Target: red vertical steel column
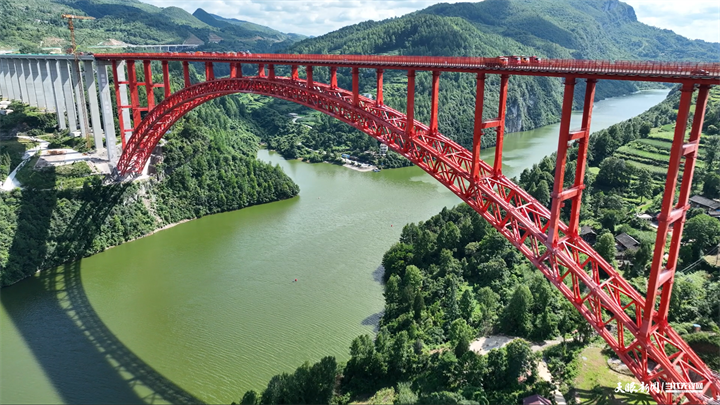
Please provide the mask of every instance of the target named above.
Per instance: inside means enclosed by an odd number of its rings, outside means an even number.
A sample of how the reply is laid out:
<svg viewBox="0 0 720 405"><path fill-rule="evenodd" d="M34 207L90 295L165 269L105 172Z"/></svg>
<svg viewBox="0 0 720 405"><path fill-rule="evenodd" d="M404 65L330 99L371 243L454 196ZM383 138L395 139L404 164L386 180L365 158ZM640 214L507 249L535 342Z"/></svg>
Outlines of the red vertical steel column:
<svg viewBox="0 0 720 405"><path fill-rule="evenodd" d="M501 77L500 88L499 111L496 140L495 158L493 167L494 175L498 176L502 174L502 156L504 136L505 118L506 113L507 91L509 75L503 74Z"/></svg>
<svg viewBox="0 0 720 405"><path fill-rule="evenodd" d="M236 67L236 78L241 78L243 77L242 68L242 63L238 62L234 63L234 64Z"/></svg>
<svg viewBox="0 0 720 405"><path fill-rule="evenodd" d="M415 77L416 75L414 70L409 70L407 73L408 80L407 91L407 110L406 114L407 118L406 123L406 137L409 139L413 137L415 132L414 129L414 109L415 87ZM405 147L406 149L408 145L406 143Z"/></svg>
<svg viewBox="0 0 720 405"><path fill-rule="evenodd" d="M296 65L292 65L291 68L291 78L293 81L297 81L299 77L298 72L298 66Z"/></svg>
<svg viewBox="0 0 720 405"><path fill-rule="evenodd" d="M162 61L163 78L164 92L164 98L168 98L171 93L170 81L169 66L169 62L167 61Z"/></svg>
<svg viewBox="0 0 720 405"><path fill-rule="evenodd" d="M383 76L384 70L382 69L376 69L377 83L376 105L377 106L383 105Z"/></svg>
<svg viewBox="0 0 720 405"><path fill-rule="evenodd" d="M431 97L431 109L430 126L429 128L430 134L436 134L438 129L438 108L439 86L439 81L440 71L433 71L432 74Z"/></svg>
<svg viewBox="0 0 720 405"><path fill-rule="evenodd" d="M482 120L484 100L485 77L486 79L485 73L478 73L476 79L476 95L475 112L473 136L472 163L471 172L471 178L474 182L479 179L479 166L482 132Z"/></svg>
<svg viewBox="0 0 720 405"><path fill-rule="evenodd" d="M147 99L147 103L148 111L152 110L155 106L155 102L153 88L154 88L152 79L151 60L144 60L143 63L144 72L145 80L145 84Z"/></svg>
<svg viewBox="0 0 720 405"><path fill-rule="evenodd" d="M121 101L120 86L118 72L117 61L113 60L112 65L113 80L115 92L117 109L121 140L122 150L125 150L125 124L123 116L123 106Z"/></svg>
<svg viewBox="0 0 720 405"><path fill-rule="evenodd" d="M689 142L685 144L685 136L689 112L695 85L691 83L685 83L682 88L665 187L661 212L658 218L658 227L652 264L649 278L641 331L642 335L649 341L650 335L658 328L664 328L667 324L667 313L676 266L680 239L687 209L687 205L699 138L707 97L708 86L703 86L698 97L695 116ZM688 167L691 171L684 175L680 194L677 204L674 203L675 191L681 163L683 156L686 160L686 171ZM663 264L666 242L670 226L674 227L667 263ZM658 311L655 310L656 299L660 291L661 297Z"/></svg>
<svg viewBox="0 0 720 405"><path fill-rule="evenodd" d="M557 245L558 237L558 225L563 199L564 177L567 155L568 143L570 139L570 127L574 93L574 88L577 80L573 77L566 77L561 117L555 173L554 187L551 195L552 197L551 214L548 229L548 241L553 246Z"/></svg>
<svg viewBox="0 0 720 405"><path fill-rule="evenodd" d="M353 106L358 107L359 105L359 68L357 67L353 67L352 70L352 76L353 84L352 82L353 102Z"/></svg>
<svg viewBox="0 0 720 405"><path fill-rule="evenodd" d="M187 61L183 61L182 64L183 68L184 86L187 87L191 86L191 82L189 72L189 62Z"/></svg>
<svg viewBox="0 0 720 405"><path fill-rule="evenodd" d="M307 66L306 67L306 87L311 90L314 85L313 80L313 67L309 65Z"/></svg>
<svg viewBox="0 0 720 405"><path fill-rule="evenodd" d="M137 127L141 121L141 115L140 111L137 81L137 77L134 60L128 60L127 63L128 76L128 80L131 96L131 106L132 112L133 128L137 128Z"/></svg>
<svg viewBox="0 0 720 405"><path fill-rule="evenodd" d="M270 80L274 80L275 78L275 68L274 64L269 64L268 68L269 70L269 78Z"/></svg>
<svg viewBox="0 0 720 405"><path fill-rule="evenodd" d="M237 64L235 63L230 63L230 78L236 78L237 76Z"/></svg>
<svg viewBox="0 0 720 405"><path fill-rule="evenodd" d="M581 128L577 133L570 133L570 140L578 139L578 153L575 178L573 187L578 190L576 195L572 198L571 211L569 225L569 229L572 237L577 237L578 233L580 210L582 202L582 191L584 188L584 178L586 170L586 164L589 142L590 128L595 91L597 79L587 79Z"/></svg>
<svg viewBox="0 0 720 405"><path fill-rule="evenodd" d="M263 78L267 77L266 76L265 71L265 64L259 64L258 69L258 77Z"/></svg>
<svg viewBox="0 0 720 405"><path fill-rule="evenodd" d="M211 81L215 79L214 74L213 62L205 62L205 71L206 81Z"/></svg>
<svg viewBox="0 0 720 405"><path fill-rule="evenodd" d="M330 69L330 85L331 89L333 89L337 88L337 67L335 66L331 66Z"/></svg>

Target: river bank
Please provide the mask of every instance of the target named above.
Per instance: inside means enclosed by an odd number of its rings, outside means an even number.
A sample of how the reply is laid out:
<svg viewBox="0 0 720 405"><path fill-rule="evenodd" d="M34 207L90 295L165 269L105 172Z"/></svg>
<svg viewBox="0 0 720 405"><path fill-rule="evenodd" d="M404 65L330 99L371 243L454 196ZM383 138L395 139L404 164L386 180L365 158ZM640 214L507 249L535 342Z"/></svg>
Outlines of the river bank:
<svg viewBox="0 0 720 405"><path fill-rule="evenodd" d="M150 370L204 402L225 403L238 400L246 389L261 389L273 374L292 371L305 361L315 362L328 354L347 361L349 344L357 335L373 333L384 304L378 268L384 252L398 240L403 224L425 220L447 206L457 205L461 200L417 167L385 170L371 176L334 165L310 165L296 160L288 161L274 153L261 149L258 159L279 166L301 187L299 197L192 220L33 277L3 291L0 318L2 403L56 403L105 402L111 398L167 398L169 390L152 391L134 383ZM506 176L515 176L545 154L542 143L557 146L557 129L508 135L504 155ZM618 121L663 99L664 93L648 99L645 93L597 105L593 118L594 130L610 119ZM114 338L93 343L98 334ZM131 367L140 359L147 366L140 369ZM482 150L483 157L492 156L492 151ZM123 356L130 350L137 358Z"/></svg>

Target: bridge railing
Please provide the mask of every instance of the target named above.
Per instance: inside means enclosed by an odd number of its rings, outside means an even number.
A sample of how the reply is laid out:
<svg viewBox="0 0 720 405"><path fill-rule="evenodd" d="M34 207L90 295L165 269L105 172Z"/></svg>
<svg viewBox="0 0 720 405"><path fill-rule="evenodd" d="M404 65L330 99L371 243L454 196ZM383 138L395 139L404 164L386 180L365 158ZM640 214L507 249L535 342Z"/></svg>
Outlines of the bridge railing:
<svg viewBox="0 0 720 405"><path fill-rule="evenodd" d="M368 67L397 66L431 68L483 68L517 70L537 70L558 71L582 74L604 73L611 74L630 74L645 75L707 77L720 79L720 63L644 61L555 59L544 59L522 63L505 63L500 61L499 57L456 57L420 56L349 55L269 54L198 52L177 53L99 54L95 58L102 59L169 60L184 60L191 61L198 60L219 62L262 63L263 60L277 64L295 64L302 65L325 64L345 64L368 65Z"/></svg>

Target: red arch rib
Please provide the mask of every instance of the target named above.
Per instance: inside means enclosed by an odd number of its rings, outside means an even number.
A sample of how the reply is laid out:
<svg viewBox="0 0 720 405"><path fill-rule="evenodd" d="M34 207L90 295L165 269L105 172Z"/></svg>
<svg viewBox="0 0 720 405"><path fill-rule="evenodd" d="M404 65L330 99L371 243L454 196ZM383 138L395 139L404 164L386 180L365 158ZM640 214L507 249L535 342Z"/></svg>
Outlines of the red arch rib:
<svg viewBox="0 0 720 405"><path fill-rule="evenodd" d="M306 81L283 78L268 79L255 77L246 77L203 82L186 88L171 95L148 114L135 131L118 163L117 170L122 175L141 170L160 139L180 117L197 106L211 99L238 92L259 94L289 100L322 112L343 121L382 142L420 167L466 202L525 255L574 306L604 339L640 381L648 384L669 382L678 383L696 382L702 385L702 392L690 392L679 395L666 392L650 392L659 403L670 403L686 400L695 403L705 403L720 396L720 381L669 325L654 331L649 340L641 338L642 311L645 306L644 297L625 281L620 274L579 237L569 237L567 224L559 223L560 241L554 248L546 235L550 214L549 210L517 185L504 176L493 176L493 168L483 161L479 162L480 179L472 182L470 173L472 162L471 152L439 133L431 133L426 125L413 120L415 135L410 138L405 137L406 115L384 105L377 106L373 100L360 96L358 108L353 106L353 96L351 92L315 82L312 88L306 88Z"/></svg>

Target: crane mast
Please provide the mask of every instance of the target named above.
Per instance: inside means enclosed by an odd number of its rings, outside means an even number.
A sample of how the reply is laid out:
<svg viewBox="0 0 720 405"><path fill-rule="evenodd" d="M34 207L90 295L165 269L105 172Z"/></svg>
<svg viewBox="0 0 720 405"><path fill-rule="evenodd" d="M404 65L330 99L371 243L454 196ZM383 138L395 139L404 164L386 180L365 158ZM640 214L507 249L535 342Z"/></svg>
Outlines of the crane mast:
<svg viewBox="0 0 720 405"><path fill-rule="evenodd" d="M94 20L94 17L86 16L80 16L69 14L62 14L61 18L66 18L68 21L68 25L70 32L72 46L70 50L74 57L74 79L77 83L81 83L80 73L80 69L77 48L74 32L74 25L73 20L75 19ZM83 119L82 125L84 129L87 147L89 148L91 143L90 138L89 124L87 118L86 104L84 92L81 90L79 94L81 99L81 103Z"/></svg>

